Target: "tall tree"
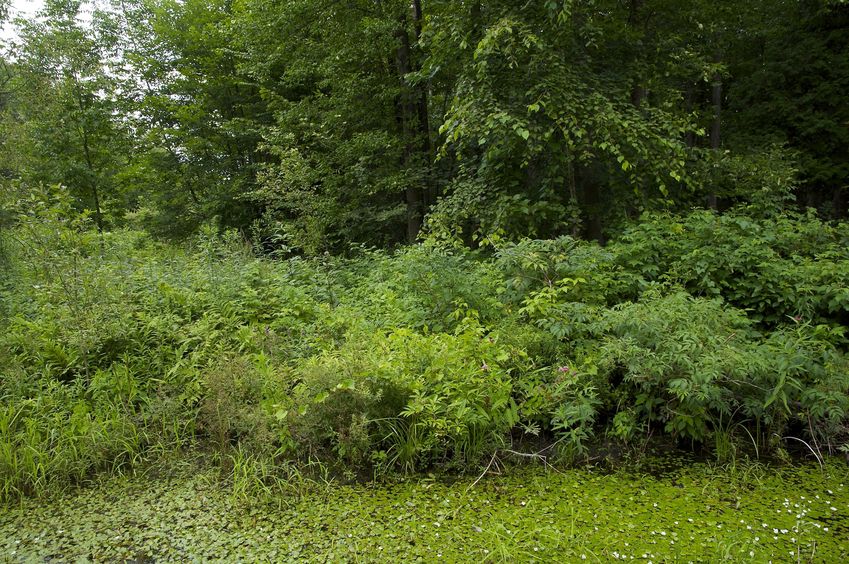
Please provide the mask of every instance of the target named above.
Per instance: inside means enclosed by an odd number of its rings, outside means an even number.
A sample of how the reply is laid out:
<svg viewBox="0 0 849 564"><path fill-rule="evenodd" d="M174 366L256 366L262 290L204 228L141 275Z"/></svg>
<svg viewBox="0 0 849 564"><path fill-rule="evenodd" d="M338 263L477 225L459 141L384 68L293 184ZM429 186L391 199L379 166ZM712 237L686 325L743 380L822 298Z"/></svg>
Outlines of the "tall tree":
<svg viewBox="0 0 849 564"><path fill-rule="evenodd" d="M121 44L125 69L126 115L132 118L136 132L137 155L132 169L127 171L128 181L141 187L139 197L151 226L162 234L180 235L190 232L202 221L216 218L226 227L244 227L257 217L257 208L244 196L254 190L257 170L263 158L259 150L259 125L270 118L257 90L239 71L240 57L233 47L236 41L230 28L234 15L232 1L115 0L115 11L121 20Z"/></svg>
<svg viewBox="0 0 849 564"><path fill-rule="evenodd" d="M846 3L824 0L763 0L749 7L755 21L736 36L729 62L728 109L723 118L728 128L724 139L734 149L777 143L784 144L798 154L801 176L799 203L817 207L835 217L846 217L849 206L849 103L845 93L849 87L849 7Z"/></svg>
<svg viewBox="0 0 849 564"><path fill-rule="evenodd" d="M423 59L417 36L422 17L420 4L409 0L336 2L301 0L283 3L247 2L235 22L245 58L244 71L259 87L275 119L264 133L264 146L273 159L265 167L255 198L267 211L267 224L282 230L296 245L313 251L338 247L348 241L387 244L416 238L431 192L426 188L431 180L430 130L426 82L412 80Z"/></svg>
<svg viewBox="0 0 849 564"><path fill-rule="evenodd" d="M10 81L10 99L2 115L3 128L15 142L2 145L8 163L13 163L14 169L8 172L28 182L61 183L69 188L79 208L92 210L97 228L102 231L112 215L120 215L126 207L114 189L114 176L123 164L121 155L126 153L127 135L120 118L115 112L115 85L113 76L107 71L106 64L115 54L108 34L100 33L101 26L108 27L108 14L97 12L90 27L77 21L82 2L69 0L48 0L36 20L18 22L19 40L13 44L13 75Z"/></svg>
<svg viewBox="0 0 849 564"><path fill-rule="evenodd" d="M450 60L459 58L462 63L442 130L445 136L443 154L450 151L459 156L461 171L433 219L433 227L454 225L484 232L499 231L547 236L571 228L583 221L586 235L602 239L602 216L627 212L630 202L664 201L676 197L685 176L688 151L681 134L693 126L686 115L670 103L677 93L659 84L650 98L643 91L652 78L645 71L639 78L622 65L623 54L632 59L642 58L631 43L636 5L624 9L621 3L589 0L582 2L488 2L484 8L472 2L468 10L477 10L482 22L475 22L452 3L438 3L439 15L426 30L434 47L428 67L435 71L451 67Z"/></svg>

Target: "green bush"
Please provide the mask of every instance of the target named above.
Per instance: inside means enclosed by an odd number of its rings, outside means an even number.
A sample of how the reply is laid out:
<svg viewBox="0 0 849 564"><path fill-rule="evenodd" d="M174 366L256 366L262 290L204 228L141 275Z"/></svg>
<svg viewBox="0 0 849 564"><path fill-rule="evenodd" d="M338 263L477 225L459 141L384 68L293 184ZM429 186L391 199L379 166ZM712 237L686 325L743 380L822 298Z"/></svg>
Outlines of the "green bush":
<svg viewBox="0 0 849 564"><path fill-rule="evenodd" d="M0 497L38 495L169 455L210 450L237 496L281 490L299 466L328 461L351 478L362 472L419 471L434 467L478 470L498 449L515 450L530 435L573 462L588 454L599 435L628 441L664 434L691 445L712 444L720 457L747 441L761 451L802 440L816 450L835 451L849 442L849 367L844 333L849 301L849 231L845 224L829 225L811 216L746 216L741 213L648 216L606 247L569 238L507 242L493 239L494 255L426 244L393 252L354 249L350 257L258 259L240 234L205 228L182 247L163 245L136 231L94 232L86 215L74 215L62 189L36 190L15 204L4 233L9 271L0 288Z"/></svg>
<svg viewBox="0 0 849 564"><path fill-rule="evenodd" d="M737 307L746 310L749 317L770 327L798 318L815 323L849 325L849 224L829 225L813 216L782 216L758 220L736 213L718 215L703 210L681 218L673 216L647 216L610 247L618 264L650 281L659 281L680 285L693 295L722 298Z"/></svg>
<svg viewBox="0 0 849 564"><path fill-rule="evenodd" d="M511 380L502 365L508 361L508 351L498 343L497 336L488 335L477 322L465 320L454 334L438 333L420 334L407 329L398 329L388 334L351 337L340 350L328 351L306 363L298 372L301 381L295 388L298 409L293 422L293 434L305 443L326 445L347 460L362 460L368 452L375 462L410 470L423 468L435 462L459 461L471 465L516 422L516 407L511 401Z"/></svg>
<svg viewBox="0 0 849 564"><path fill-rule="evenodd" d="M803 324L762 337L742 311L723 305L720 301L692 297L681 291L665 296L647 295L641 302L614 308L600 322L601 343L596 357L608 383L608 407L615 410L614 426L624 424L626 416L634 428L659 427L672 436L703 443L730 421L748 426L757 446L766 446L774 435L781 437L790 430L807 427L825 441L836 439L846 431L842 427L849 404L849 359L834 346L842 340L842 331L823 326Z"/></svg>

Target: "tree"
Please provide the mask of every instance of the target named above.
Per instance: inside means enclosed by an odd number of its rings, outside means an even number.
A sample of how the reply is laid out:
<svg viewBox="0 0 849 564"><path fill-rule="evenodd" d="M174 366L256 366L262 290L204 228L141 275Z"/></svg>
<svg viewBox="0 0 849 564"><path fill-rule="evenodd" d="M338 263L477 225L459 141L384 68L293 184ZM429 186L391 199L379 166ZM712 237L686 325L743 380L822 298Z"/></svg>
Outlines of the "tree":
<svg viewBox="0 0 849 564"><path fill-rule="evenodd" d="M259 150L259 125L269 120L266 107L255 88L239 70L239 56L234 49L235 39L230 28L235 13L231 1L115 0L115 12L119 22L125 96L123 114L133 123L136 147L132 166L126 170L126 182L137 187L138 202L151 229L164 235L181 236L191 232L202 222L216 218L223 227L245 227L258 216L257 208L246 196L255 188L256 174L264 157Z"/></svg>
<svg viewBox="0 0 849 564"><path fill-rule="evenodd" d="M315 250L336 248L348 241L383 245L415 239L431 197L431 153L428 99L425 85L412 80L424 57L416 38L422 18L420 3L403 0L376 3L363 0L343 3L312 0L279 3L247 2L236 19L237 33L245 59L243 70L259 88L274 117L274 123L263 130L263 146L272 158L263 168L260 185L253 196L266 210L267 225L277 225L299 246Z"/></svg>
<svg viewBox="0 0 849 564"><path fill-rule="evenodd" d="M834 217L846 217L849 191L849 106L845 92L849 84L849 4L819 0L795 2L784 0L763 0L752 7L758 23L748 26L732 45L729 63L731 78L728 89L727 140L733 149L779 143L787 146L798 155L801 172L800 203L821 208Z"/></svg>
<svg viewBox="0 0 849 564"><path fill-rule="evenodd" d="M3 128L13 143L7 142L2 147L6 160L15 168L7 172L29 183L63 184L69 188L79 208L92 210L98 230L102 231L111 217L120 215L126 207L114 189L114 176L123 164L127 135L120 118L115 112L115 82L104 64L115 55L107 35L98 33L101 25L107 26L108 14L96 13L91 27L82 26L77 20L82 2L69 0L49 0L36 21L18 21L19 40L12 48L14 62L10 88L10 99L3 112Z"/></svg>
<svg viewBox="0 0 849 564"><path fill-rule="evenodd" d="M518 4L511 2L470 3L464 12L450 3L439 3L440 14L426 30L433 50L426 66L434 72L453 67L449 61L458 57L461 63L442 131L445 136L442 155L455 154L461 171L435 214L433 224L488 233L499 231L547 236L566 230L577 232L584 221L588 236L603 239L602 217L629 214L634 208L674 199L687 187L685 164L690 155L682 136L696 127L674 103L679 92L650 79L646 64L638 65L643 76L635 77L621 61L639 58L629 40L634 34L627 21L632 14L618 2L591 1L562 3L541 1ZM655 88L649 97L643 90L651 83Z"/></svg>
<svg viewBox="0 0 849 564"><path fill-rule="evenodd" d="M183 237L208 220L249 232L269 247L282 244L307 253L344 250L351 243L385 246L415 241L422 229L471 244L488 235L551 237L565 233L601 240L644 210L726 206L756 202L764 212L780 209L791 198L797 167L802 171L804 202L844 213L849 139L846 132L847 7L827 0L764 0L736 5L698 0L545 0L515 1L327 0L116 0L87 27L77 23L78 0L51 0L37 21L19 23L22 36L6 69L0 64L0 142L5 173L30 182L60 182L69 185L79 207L92 209L100 229L118 222L126 211L153 233Z"/></svg>

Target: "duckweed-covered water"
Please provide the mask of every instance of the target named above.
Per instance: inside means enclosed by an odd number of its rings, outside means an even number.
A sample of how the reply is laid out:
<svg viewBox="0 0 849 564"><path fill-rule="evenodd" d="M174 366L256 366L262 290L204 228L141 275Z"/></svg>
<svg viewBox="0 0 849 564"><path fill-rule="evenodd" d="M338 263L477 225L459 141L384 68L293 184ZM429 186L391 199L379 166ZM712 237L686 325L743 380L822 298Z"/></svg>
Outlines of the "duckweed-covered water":
<svg viewBox="0 0 849 564"><path fill-rule="evenodd" d="M777 468L746 466L719 469L706 464L691 464L663 473L604 472L582 469L557 472L543 468L527 469L482 479L472 487L475 477L449 483L431 478L418 478L391 485L328 486L281 505L246 505L232 499L211 474L201 473L167 479L115 479L50 502L30 500L0 512L0 552L7 561L79 560L192 561L428 561L595 561L712 562L722 559L747 562L849 562L849 468L835 461L822 471L818 465Z"/></svg>

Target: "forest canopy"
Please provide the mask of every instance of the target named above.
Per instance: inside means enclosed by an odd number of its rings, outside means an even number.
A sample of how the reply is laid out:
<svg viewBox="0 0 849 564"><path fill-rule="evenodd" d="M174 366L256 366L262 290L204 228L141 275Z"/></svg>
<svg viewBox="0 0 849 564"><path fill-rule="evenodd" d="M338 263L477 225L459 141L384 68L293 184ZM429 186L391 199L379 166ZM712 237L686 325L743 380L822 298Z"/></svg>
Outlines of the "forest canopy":
<svg viewBox="0 0 849 564"><path fill-rule="evenodd" d="M465 0L291 0L125 0L88 5L74 0L48 0L35 18L12 21L16 36L4 45L0 70L0 170L5 185L22 194L37 184L68 186L75 210L89 210L99 230L133 226L170 239L185 238L207 223L243 231L268 249L305 254L345 250L352 244L387 246L430 236L474 245L490 237L550 237L565 234L604 241L643 212L751 205L763 214L794 206L816 208L827 218L846 217L849 170L849 8L843 2L820 0L759 0L746 3L656 0L532 0L528 2ZM94 8L90 18L80 19L81 10Z"/></svg>

